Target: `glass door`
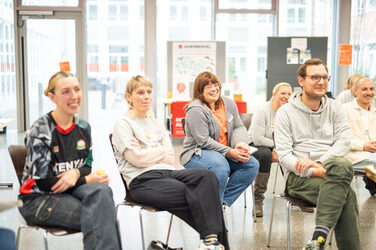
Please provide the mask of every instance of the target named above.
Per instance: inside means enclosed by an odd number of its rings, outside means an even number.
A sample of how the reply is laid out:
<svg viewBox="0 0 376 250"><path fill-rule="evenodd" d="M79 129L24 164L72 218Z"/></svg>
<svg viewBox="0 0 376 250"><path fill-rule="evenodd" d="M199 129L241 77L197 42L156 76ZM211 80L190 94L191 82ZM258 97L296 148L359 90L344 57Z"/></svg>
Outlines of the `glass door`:
<svg viewBox="0 0 376 250"><path fill-rule="evenodd" d="M43 91L47 88L50 77L55 73L61 70L69 71L77 77L80 83L82 91L82 101L79 116L84 119L87 119L86 60L85 53L86 37L84 15L85 9L83 0L71 0L69 5L54 6L59 2L55 1L53 6L47 5L47 1L43 1L44 6L34 5L35 1L22 1L14 0L17 25L14 26L16 37L16 70L18 110L18 131L25 131L41 116L55 108L54 104L44 95ZM22 6L21 3L26 4L27 2L31 6Z"/></svg>
<svg viewBox="0 0 376 250"><path fill-rule="evenodd" d="M29 126L41 116L54 108L53 104L48 97L43 94L43 90L47 88L49 79L55 72L60 71L60 62L69 62L71 73L76 74L76 67L75 24L75 20L69 19L30 19L26 21L26 40L27 76L28 109L29 117Z"/></svg>

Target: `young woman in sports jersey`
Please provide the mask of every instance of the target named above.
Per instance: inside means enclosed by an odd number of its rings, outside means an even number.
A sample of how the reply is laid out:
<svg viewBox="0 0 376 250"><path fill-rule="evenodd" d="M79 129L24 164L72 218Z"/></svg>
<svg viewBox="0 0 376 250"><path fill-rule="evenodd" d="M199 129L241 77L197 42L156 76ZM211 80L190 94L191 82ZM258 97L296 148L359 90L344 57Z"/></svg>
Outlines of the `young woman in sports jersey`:
<svg viewBox="0 0 376 250"><path fill-rule="evenodd" d="M61 71L56 73L51 77L48 87L43 93L56 105L56 109L46 114L37 120L26 133L25 142L27 153L26 162L20 189L20 197L24 204L19 210L27 222L34 225L63 227L71 229L81 230L84 236L84 249L121 249L120 244L113 198L111 189L108 187L109 179L108 175L91 172L92 156L92 146L90 126L86 121L82 120L75 115L79 110L81 102L81 91L78 79L68 72Z"/></svg>
<svg viewBox="0 0 376 250"><path fill-rule="evenodd" d="M120 171L130 191L132 198L139 203L166 210L182 219L199 233L203 241L197 250L220 250L229 249L218 190L218 182L213 172L204 169L200 170L185 169L181 170L176 170L173 150L168 133L164 126L155 119L150 111L152 103L152 83L143 76L137 75L128 81L126 89L126 98L130 107L115 125L113 136L113 144Z"/></svg>

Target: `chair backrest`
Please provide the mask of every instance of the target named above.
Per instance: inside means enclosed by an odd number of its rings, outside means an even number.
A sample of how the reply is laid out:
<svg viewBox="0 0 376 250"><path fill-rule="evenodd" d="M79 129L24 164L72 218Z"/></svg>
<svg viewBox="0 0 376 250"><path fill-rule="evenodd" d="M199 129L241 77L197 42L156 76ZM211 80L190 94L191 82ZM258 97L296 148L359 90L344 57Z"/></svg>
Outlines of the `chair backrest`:
<svg viewBox="0 0 376 250"><path fill-rule="evenodd" d="M122 179L126 192L125 200L129 202L134 202L131 196L130 191L128 188L128 187L123 177L122 178L122 174L120 172L121 181ZM115 150L112 142L112 138L113 134L111 134L113 133L109 134L109 138L112 149L115 159L116 163L118 164L117 158L115 156Z"/></svg>
<svg viewBox="0 0 376 250"><path fill-rule="evenodd" d="M8 148L9 153L11 157L16 174L20 184L21 186L21 184L26 158L27 153L26 152L26 147L23 145L10 145Z"/></svg>
<svg viewBox="0 0 376 250"><path fill-rule="evenodd" d="M252 115L254 114L250 113L239 113L239 115L244 125L247 130L247 132L249 128L252 120Z"/></svg>

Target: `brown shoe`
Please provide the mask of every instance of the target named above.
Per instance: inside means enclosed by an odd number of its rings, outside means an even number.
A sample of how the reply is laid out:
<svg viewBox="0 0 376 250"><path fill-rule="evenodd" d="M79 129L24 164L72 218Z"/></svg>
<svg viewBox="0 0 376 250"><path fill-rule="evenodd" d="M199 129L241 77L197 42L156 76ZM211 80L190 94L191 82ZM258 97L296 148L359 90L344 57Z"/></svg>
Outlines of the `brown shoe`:
<svg viewBox="0 0 376 250"><path fill-rule="evenodd" d="M376 172L374 166L369 166L365 167L365 172L367 177L374 182L376 182Z"/></svg>

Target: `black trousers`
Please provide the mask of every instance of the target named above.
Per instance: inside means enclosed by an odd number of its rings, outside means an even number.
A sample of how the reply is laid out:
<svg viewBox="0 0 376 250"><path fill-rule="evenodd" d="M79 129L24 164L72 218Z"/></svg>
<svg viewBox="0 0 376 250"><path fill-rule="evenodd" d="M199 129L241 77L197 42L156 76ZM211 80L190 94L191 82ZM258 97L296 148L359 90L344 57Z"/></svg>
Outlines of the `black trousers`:
<svg viewBox="0 0 376 250"><path fill-rule="evenodd" d="M229 248L226 230L218 192L219 188L217 179L215 175L212 171L204 169L185 169L183 170L152 170L144 173L134 179L130 184L130 191L133 199L142 204L152 206L161 209L166 210L180 218L188 224L198 232L202 238L210 234L217 234L220 242L228 249Z"/></svg>
<svg viewBox="0 0 376 250"><path fill-rule="evenodd" d="M253 155L259 162L260 165L259 172L266 173L270 173L270 170L272 162L272 150L274 149L264 146L256 146L252 143L249 145L258 148L258 152L257 150Z"/></svg>

